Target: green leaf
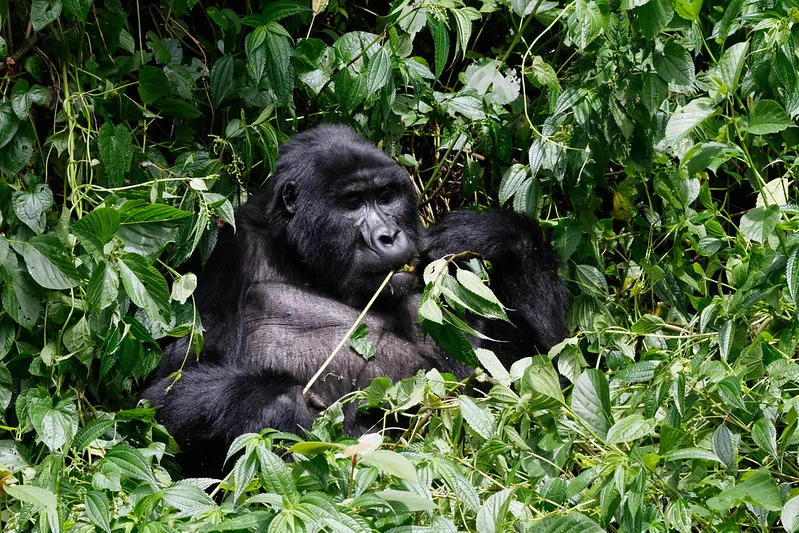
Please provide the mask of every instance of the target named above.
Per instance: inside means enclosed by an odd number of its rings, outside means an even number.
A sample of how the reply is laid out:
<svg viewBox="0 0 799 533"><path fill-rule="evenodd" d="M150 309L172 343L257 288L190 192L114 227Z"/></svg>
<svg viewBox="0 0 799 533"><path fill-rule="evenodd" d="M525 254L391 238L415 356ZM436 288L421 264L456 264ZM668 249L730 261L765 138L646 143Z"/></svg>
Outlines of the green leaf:
<svg viewBox="0 0 799 533"><path fill-rule="evenodd" d="M479 495L475 487L463 474L459 469L458 465L442 457L438 457L433 463L435 468L445 483L453 492L457 500L473 512L478 512L480 505L480 500Z"/></svg>
<svg viewBox="0 0 799 533"><path fill-rule="evenodd" d="M106 208L96 208L76 222L71 227L72 232L86 249L96 257L105 257L104 246L118 233L120 226L120 218L119 213L116 209Z"/></svg>
<svg viewBox="0 0 799 533"><path fill-rule="evenodd" d="M799 246L795 246L788 260L786 267L786 278L788 290L791 297L795 303L799 302Z"/></svg>
<svg viewBox="0 0 799 533"><path fill-rule="evenodd" d="M448 59L450 44L449 32L444 21L436 19L433 15L428 15L427 24L433 38L434 46L434 61L435 69L434 71L436 79L439 78L445 67Z"/></svg>
<svg viewBox="0 0 799 533"><path fill-rule="evenodd" d="M103 310L117 300L119 285L119 275L117 271L110 262L104 262L96 266L89 280L87 290L87 302L90 310L96 312Z"/></svg>
<svg viewBox="0 0 799 533"><path fill-rule="evenodd" d="M717 463L721 462L719 458L711 451L702 448L692 447L685 447L668 453L663 457L668 461L699 460L716 462Z"/></svg>
<svg viewBox="0 0 799 533"><path fill-rule="evenodd" d="M495 533L505 531L503 527L505 523L509 505L510 498L515 489L505 489L498 492L491 494L484 502L477 514L475 525L475 530L481 533Z"/></svg>
<svg viewBox="0 0 799 533"><path fill-rule="evenodd" d="M726 426L721 425L714 431L712 439L712 449L714 453L719 459L729 473L736 475L738 468L737 462L738 456L738 450L732 434Z"/></svg>
<svg viewBox="0 0 799 533"><path fill-rule="evenodd" d="M796 125L778 102L766 99L758 101L746 121L745 129L750 133L756 135L764 135L779 132Z"/></svg>
<svg viewBox="0 0 799 533"><path fill-rule="evenodd" d="M293 53L289 38L284 35L285 30L276 23L269 23L266 41L267 58L265 68L267 79L279 100L285 106L289 106L294 86L294 69L290 58Z"/></svg>
<svg viewBox="0 0 799 533"><path fill-rule="evenodd" d="M574 5L574 9L568 20L567 25L571 39L577 46L579 50L583 50L598 37L605 24L605 19L597 2L590 0L577 0Z"/></svg>
<svg viewBox="0 0 799 533"><path fill-rule="evenodd" d="M385 47L381 47L369 60L367 64L366 77L366 91L370 94L374 94L381 90L390 80L392 63L390 55Z"/></svg>
<svg viewBox="0 0 799 533"><path fill-rule="evenodd" d="M640 335L653 333L661 330L666 323L660 317L649 314L645 314L632 325L631 330Z"/></svg>
<svg viewBox="0 0 799 533"><path fill-rule="evenodd" d="M12 101L6 100L0 104L0 148L6 146L17 133L20 123L19 119L14 111Z"/></svg>
<svg viewBox="0 0 799 533"><path fill-rule="evenodd" d="M24 259L28 271L31 276L40 286L50 289L68 289L78 285L80 276L72 260L58 239L51 235L41 235L32 238L26 243L20 243L16 246Z"/></svg>
<svg viewBox="0 0 799 533"><path fill-rule="evenodd" d="M368 325L362 322L356 329L350 337L350 341L352 349L366 360L370 359L376 355L377 351L376 347L367 339L368 331Z"/></svg>
<svg viewBox="0 0 799 533"><path fill-rule="evenodd" d="M782 511L782 501L779 488L767 470L761 470L741 483L728 487L716 496L708 499L706 503L710 509L721 512L725 512L743 502L762 507L768 511Z"/></svg>
<svg viewBox="0 0 799 533"><path fill-rule="evenodd" d="M412 463L405 457L399 453L387 450L376 450L361 456L361 462L377 467L383 472L414 483L418 482L416 471Z"/></svg>
<svg viewBox="0 0 799 533"><path fill-rule="evenodd" d="M732 158L742 158L744 154L741 148L732 144L712 141L694 145L685 155L680 163L680 167L685 169L690 177L706 169L716 172L721 165Z"/></svg>
<svg viewBox="0 0 799 533"><path fill-rule="evenodd" d="M741 217L740 228L741 233L749 239L759 243L765 243L774 232L780 220L780 210L779 206L771 205L767 207L758 207L750 210Z"/></svg>
<svg viewBox="0 0 799 533"><path fill-rule="evenodd" d="M154 486L156 483L151 468L142 455L140 451L133 448L126 444L118 444L108 451L103 459L103 462L109 463L120 470L123 476L134 479L147 482Z"/></svg>
<svg viewBox="0 0 799 533"><path fill-rule="evenodd" d="M666 513L668 520L667 524L674 528L681 533L691 533L691 509L685 499L676 499L671 502L668 507Z"/></svg>
<svg viewBox="0 0 799 533"><path fill-rule="evenodd" d="M114 185L119 186L123 184L125 176L130 168L132 157L132 139L130 131L124 124L119 124L115 128L111 122L106 122L100 129L97 136L97 142L100 154L100 159L107 172L109 178Z"/></svg>
<svg viewBox="0 0 799 533"><path fill-rule="evenodd" d="M799 530L799 496L795 496L786 502L782 510L780 518L784 529L789 533L793 533Z"/></svg>
<svg viewBox="0 0 799 533"><path fill-rule="evenodd" d="M654 62L657 73L664 81L675 84L689 86L693 84L695 77L694 63L688 51L674 41L669 41L664 48L662 54L656 53Z"/></svg>
<svg viewBox="0 0 799 533"><path fill-rule="evenodd" d="M29 406L30 420L42 442L52 451L58 450L76 434L78 426L78 415L75 403L69 400L63 400L54 406L50 397L45 401L36 401Z"/></svg>
<svg viewBox="0 0 799 533"><path fill-rule="evenodd" d="M461 414L469 427L484 439L487 440L493 437L496 431L496 423L493 416L488 412L475 403L473 399L463 395L458 397L458 403Z"/></svg>
<svg viewBox="0 0 799 533"><path fill-rule="evenodd" d="M739 380L736 376L728 376L720 381L717 385L718 392L724 403L731 407L745 410L746 408L742 400L742 392Z"/></svg>
<svg viewBox="0 0 799 533"><path fill-rule="evenodd" d="M168 315L169 309L170 293L165 279L153 266L149 265L144 257L137 254L126 253L120 255L117 265L126 292L135 305L145 310L150 318L157 321L164 321L163 315Z"/></svg>
<svg viewBox="0 0 799 533"><path fill-rule="evenodd" d="M237 91L233 82L234 66L233 56L224 56L215 62L210 74L211 94L211 98L214 106L219 107L227 99Z"/></svg>
<svg viewBox="0 0 799 533"><path fill-rule="evenodd" d="M654 376L656 370L660 364L660 361L652 360L650 361L641 361L630 364L618 372L614 377L616 379L629 384L644 382L651 380Z"/></svg>
<svg viewBox="0 0 799 533"><path fill-rule="evenodd" d="M37 32L46 27L58 18L62 10L62 4L61 0L32 0L31 7L31 21L34 32Z"/></svg>
<svg viewBox="0 0 799 533"><path fill-rule="evenodd" d="M533 523L531 527L527 530L527 533L604 533L605 530L589 518L577 512L573 511L565 515L551 514Z"/></svg>
<svg viewBox="0 0 799 533"><path fill-rule="evenodd" d="M4 492L13 498L25 503L27 503L53 514L57 513L57 502L56 495L50 490L43 488L26 485L5 485Z"/></svg>
<svg viewBox="0 0 799 533"><path fill-rule="evenodd" d="M735 324L733 319L730 319L723 324L719 332L718 342L721 359L725 361L728 359L733 338L734 338Z"/></svg>
<svg viewBox="0 0 799 533"><path fill-rule="evenodd" d="M26 329L32 329L39 317L41 310L41 305L39 300L39 296L32 288L37 287L30 281L30 277L26 280L16 275L15 279L7 280L3 287L2 296L3 309L8 313L11 318Z"/></svg>
<svg viewBox="0 0 799 533"><path fill-rule="evenodd" d="M93 0L63 0L63 7L65 12L74 16L83 22L87 22L88 13Z"/></svg>
<svg viewBox="0 0 799 533"><path fill-rule="evenodd" d="M640 439L651 433L653 429L657 426L657 422L653 419L645 419L641 414L633 414L617 422L608 430L607 441L610 444L616 444Z"/></svg>
<svg viewBox="0 0 799 533"><path fill-rule="evenodd" d="M13 177L23 169L29 162L31 158L36 138L35 132L30 121L20 123L15 135L10 140L0 151L0 169L7 177Z"/></svg>
<svg viewBox="0 0 799 533"><path fill-rule="evenodd" d="M558 375L549 359L544 356L533 357L533 362L525 371L520 384L520 395L531 394L530 406L533 410L548 409L559 407L564 404L564 398L562 392Z"/></svg>
<svg viewBox="0 0 799 533"><path fill-rule="evenodd" d="M14 210L16 217L37 234L43 233L46 228L46 213L53 205L53 194L47 185L42 183L35 186L34 190L30 192L19 191L12 194Z"/></svg>
<svg viewBox="0 0 799 533"><path fill-rule="evenodd" d="M171 293L171 299L177 301L182 304L193 294L197 286L197 276L190 272L174 280Z"/></svg>
<svg viewBox="0 0 799 533"><path fill-rule="evenodd" d="M166 504L182 512L194 514L199 511L216 507L213 499L203 490L199 487L185 481L179 481L168 487L162 490L163 497Z"/></svg>
<svg viewBox="0 0 799 533"><path fill-rule="evenodd" d="M553 67L540 56L534 56L530 64L529 71L529 75L536 86L541 87L541 86L550 88L559 89L560 86L557 74Z"/></svg>
<svg viewBox="0 0 799 533"><path fill-rule="evenodd" d="M108 499L103 491L91 490L86 492L84 500L84 504L87 516L92 523L104 531L110 533L110 512Z"/></svg>
<svg viewBox="0 0 799 533"><path fill-rule="evenodd" d="M738 88L738 82L744 66L749 46L749 41L744 41L731 46L725 51L715 67L712 71L711 75L715 74L726 87L728 94L733 94Z"/></svg>
<svg viewBox="0 0 799 533"><path fill-rule="evenodd" d="M576 272L578 281L583 288L601 296L606 296L608 293L608 286L604 276L597 268L591 265L586 265L582 264L577 266L575 272Z"/></svg>
<svg viewBox="0 0 799 533"><path fill-rule="evenodd" d="M383 499L391 506L395 513L406 513L437 510L438 507L435 502L422 495L411 492L392 489L386 489L373 493L377 496Z"/></svg>
<svg viewBox="0 0 799 533"><path fill-rule="evenodd" d="M604 440L613 423L608 382L604 374L599 369L588 369L583 372L574 384L571 401L571 408L585 424L590 429Z"/></svg>
<svg viewBox="0 0 799 533"><path fill-rule="evenodd" d="M769 454L775 459L779 460L776 441L776 430L773 422L765 418L760 418L755 423L752 430L752 438L759 448Z"/></svg>
<svg viewBox="0 0 799 533"><path fill-rule="evenodd" d="M679 16L690 21L695 21L699 15L702 5L702 0L675 0L675 4L674 9Z"/></svg>
<svg viewBox="0 0 799 533"><path fill-rule="evenodd" d="M106 433L107 430L114 426L116 420L110 419L96 419L91 421L79 430L74 437L71 448L75 451L79 453L83 451L94 441Z"/></svg>
<svg viewBox="0 0 799 533"><path fill-rule="evenodd" d="M26 80L19 80L14 86L12 90L11 100L13 109L18 118L23 121L28 118L30 108L33 104L40 105L44 103L46 96L46 89L40 85L35 85L31 88Z"/></svg>
<svg viewBox="0 0 799 533"><path fill-rule="evenodd" d="M498 193L500 204L504 204L520 190L525 181L529 177L529 172L526 166L519 164L514 164L503 174Z"/></svg>
<svg viewBox="0 0 799 533"><path fill-rule="evenodd" d="M161 97L170 93L170 87L169 82L163 68L148 66L143 66L139 72L138 92L143 103L147 104L151 104Z"/></svg>
<svg viewBox="0 0 799 533"><path fill-rule="evenodd" d="M715 114L717 110L712 99L704 97L693 100L684 106L677 109L670 118L665 130L665 141L667 145L673 147L707 118Z"/></svg>
<svg viewBox="0 0 799 533"><path fill-rule="evenodd" d="M256 446L257 457L260 464L261 480L263 487L266 491L291 497L297 494L297 489L290 471L287 466L285 461L269 450L263 445Z"/></svg>

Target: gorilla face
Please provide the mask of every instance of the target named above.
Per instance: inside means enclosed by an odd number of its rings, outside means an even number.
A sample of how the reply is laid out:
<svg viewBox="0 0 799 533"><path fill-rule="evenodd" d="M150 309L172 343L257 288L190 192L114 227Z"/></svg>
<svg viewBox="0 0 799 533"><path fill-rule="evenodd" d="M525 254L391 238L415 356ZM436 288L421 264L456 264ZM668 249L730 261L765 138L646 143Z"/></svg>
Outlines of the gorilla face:
<svg viewBox="0 0 799 533"><path fill-rule="evenodd" d="M404 171L381 151L357 136L342 135L334 149L338 157L330 159L330 147L326 146L324 156L318 156L312 151L305 153L302 160L303 174L295 173L294 179L287 179L286 163L277 171L283 182L274 189L288 218L285 230L286 242L295 252L314 284L326 290L339 300L354 306L363 306L377 289L387 274L410 262L418 252L417 244L421 230L412 183ZM404 274L396 274L397 280L386 292L384 296L403 294L407 291L390 289L409 282ZM297 153L289 149L288 156L289 164Z"/></svg>

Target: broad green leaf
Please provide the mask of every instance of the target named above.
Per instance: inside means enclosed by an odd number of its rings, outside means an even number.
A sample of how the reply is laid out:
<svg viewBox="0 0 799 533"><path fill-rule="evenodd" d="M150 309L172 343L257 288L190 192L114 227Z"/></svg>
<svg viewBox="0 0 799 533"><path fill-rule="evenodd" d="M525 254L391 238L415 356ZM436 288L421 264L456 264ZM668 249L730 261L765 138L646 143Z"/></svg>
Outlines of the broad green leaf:
<svg viewBox="0 0 799 533"><path fill-rule="evenodd" d="M361 456L361 462L377 467L383 472L411 482L417 482L417 475L413 464L405 457L399 453L387 450L376 450Z"/></svg>
<svg viewBox="0 0 799 533"><path fill-rule="evenodd" d="M734 338L735 326L734 320L730 319L723 324L719 332L718 342L721 359L725 361L728 359L733 338Z"/></svg>
<svg viewBox="0 0 799 533"><path fill-rule="evenodd" d="M533 410L550 409L562 406L564 403L564 399L558 375L549 359L544 356L534 357L532 364L525 371L520 384L520 395L531 394L530 406Z"/></svg>
<svg viewBox="0 0 799 533"><path fill-rule="evenodd" d="M464 475L460 470L460 465L452 462L442 457L438 457L433 463L435 468L445 483L453 492L458 501L462 503L473 512L478 512L480 505L480 500L479 495L475 487Z"/></svg>
<svg viewBox="0 0 799 533"><path fill-rule="evenodd" d="M162 68L150 66L143 66L139 72L138 92L143 103L147 104L151 104L161 97L170 94L170 88L168 79Z"/></svg>
<svg viewBox="0 0 799 533"><path fill-rule="evenodd" d="M735 376L728 376L717 383L717 391L725 404L731 407L745 410L746 408L742 399L742 392L739 379Z"/></svg>
<svg viewBox="0 0 799 533"><path fill-rule="evenodd" d="M45 184L37 184L33 191L28 192L22 191L14 192L12 196L13 200L14 211L17 217L27 226L37 234L44 232L46 225L46 213L53 205L53 195L49 187Z"/></svg>
<svg viewBox="0 0 799 533"><path fill-rule="evenodd" d="M76 222L71 227L72 232L86 249L96 257L104 257L104 245L108 243L118 233L120 226L120 218L117 210L110 208L96 208Z"/></svg>
<svg viewBox="0 0 799 533"><path fill-rule="evenodd" d="M215 106L219 107L227 99L235 93L236 88L233 82L234 66L233 57L228 55L221 58L215 62L210 74L211 94L211 99Z"/></svg>
<svg viewBox="0 0 799 533"><path fill-rule="evenodd" d="M597 38L605 25L605 19L597 2L590 0L577 0L574 5L574 9L568 20L567 25L571 39L577 45L578 49L583 50Z"/></svg>
<svg viewBox="0 0 799 533"><path fill-rule="evenodd" d="M91 490L86 492L84 499L84 504L87 516L92 523L104 531L110 533L110 512L108 499L104 492L96 490Z"/></svg>
<svg viewBox="0 0 799 533"><path fill-rule="evenodd" d="M670 118L665 130L665 141L668 146L674 146L706 119L717 112L713 99L702 97L693 100L684 106L677 109Z"/></svg>
<svg viewBox="0 0 799 533"><path fill-rule="evenodd" d="M35 32L38 32L49 25L61 15L62 7L62 0L32 0L30 11L32 27Z"/></svg>
<svg viewBox="0 0 799 533"><path fill-rule="evenodd" d="M375 492L375 495L386 501L396 513L408 513L422 511L430 511L438 508L435 502L424 496L416 493L391 489L387 489Z"/></svg>
<svg viewBox="0 0 799 533"><path fill-rule="evenodd" d="M716 172L721 165L732 158L742 158L744 154L741 148L732 144L712 141L694 145L685 155L680 163L680 167L686 170L689 176L693 176L706 169Z"/></svg>
<svg viewBox="0 0 799 533"><path fill-rule="evenodd" d="M692 524L691 517L691 510L688 503L683 499L676 499L671 502L668 507L666 513L669 525L681 533L690 533Z"/></svg>
<svg viewBox="0 0 799 533"><path fill-rule="evenodd" d="M132 139L130 131L125 124L119 124L115 128L111 122L106 122L100 129L97 136L97 142L100 154L100 159L107 172L109 178L114 185L118 186L124 183L125 176L130 168L132 157Z"/></svg>
<svg viewBox="0 0 799 533"><path fill-rule="evenodd" d="M14 384L12 376L6 365L0 361L0 412L5 412L6 408L10 405L14 392ZM1 459L0 464L2 464Z"/></svg>
<svg viewBox="0 0 799 533"><path fill-rule="evenodd" d="M721 425L714 431L712 439L712 450L726 468L728 472L734 475L738 469L737 461L738 457L738 450L737 445L733 438L733 435L725 425Z"/></svg>
<svg viewBox="0 0 799 533"><path fill-rule="evenodd" d="M653 360L651 361L641 361L630 364L618 372L614 377L616 379L629 384L645 382L650 381L654 376L656 370L660 364L660 361Z"/></svg>
<svg viewBox="0 0 799 533"><path fill-rule="evenodd" d="M716 511L724 512L744 502L759 506L769 511L781 511L783 506L779 488L767 470L761 470L739 484L726 488L716 496L708 499L706 503L709 508Z"/></svg>
<svg viewBox="0 0 799 533"><path fill-rule="evenodd" d="M46 96L46 89L39 85L30 86L26 80L19 80L13 87L11 96L12 106L15 113L20 120L27 120L31 106L35 104L40 106L44 103Z"/></svg>
<svg viewBox="0 0 799 533"><path fill-rule="evenodd" d="M135 305L145 310L150 318L157 321L163 321L163 315L168 315L169 309L170 293L166 282L162 275L152 266L148 264L145 258L139 255L126 253L120 255L117 265L122 282L126 292Z"/></svg>
<svg viewBox="0 0 799 533"><path fill-rule="evenodd" d="M480 365L494 378L504 383L509 383L512 377L493 351L481 348L475 348L475 354L480 362Z"/></svg>
<svg viewBox="0 0 799 533"><path fill-rule="evenodd" d="M694 447L687 447L675 450L666 454L664 458L668 461L697 460L711 461L718 463L722 461L711 451L705 449Z"/></svg>
<svg viewBox="0 0 799 533"><path fill-rule="evenodd" d="M118 444L108 451L102 461L110 463L120 470L123 476L142 481L155 485L156 481L153 475L151 468L142 455L140 451L133 448L126 444Z"/></svg>
<svg viewBox="0 0 799 533"><path fill-rule="evenodd" d="M779 206L772 205L767 207L758 207L750 210L741 217L740 228L742 234L750 240L760 243L765 243L774 232L780 220L780 210Z"/></svg>
<svg viewBox="0 0 799 533"><path fill-rule="evenodd" d="M377 351L376 347L368 340L368 325L362 322L356 329L350 337L350 342L352 349L366 360L370 359L376 355Z"/></svg>
<svg viewBox="0 0 799 533"><path fill-rule="evenodd" d="M531 527L527 530L527 533L604 533L605 530L589 518L575 511L572 511L565 515L551 514L533 523Z"/></svg>
<svg viewBox="0 0 799 533"><path fill-rule="evenodd" d="M701 0L676 0L674 8L675 12L681 17L689 21L695 21L699 15L703 1Z"/></svg>
<svg viewBox="0 0 799 533"><path fill-rule="evenodd" d="M0 103L0 148L2 148L8 144L17 132L20 124L20 120L15 114L12 102L9 100Z"/></svg>
<svg viewBox="0 0 799 533"><path fill-rule="evenodd" d="M162 490L164 502L182 512L191 513L195 513L201 510L212 508L216 505L213 500L201 487L180 481Z"/></svg>
<svg viewBox="0 0 799 533"><path fill-rule="evenodd" d="M575 271L579 282L583 288L601 296L606 296L608 293L608 286L604 276L595 266L582 264L577 266Z"/></svg>
<svg viewBox="0 0 799 533"><path fill-rule="evenodd" d="M518 163L513 165L503 174L498 193L500 204L504 204L519 191L524 182L528 179L529 171L527 167Z"/></svg>
<svg viewBox="0 0 799 533"><path fill-rule="evenodd" d="M479 277L469 270L458 268L456 272L456 278L462 287L482 301L475 302L476 306L474 310L482 316L488 316L492 318L497 318L509 321L504 309L501 303L491 290Z"/></svg>
<svg viewBox="0 0 799 533"><path fill-rule="evenodd" d="M297 489L291 474L284 460L271 451L266 449L265 445L259 445L256 450L258 461L260 465L261 481L263 487L267 492L271 492L291 497L297 494Z"/></svg>
<svg viewBox="0 0 799 533"><path fill-rule="evenodd" d="M106 308L117 300L119 287L119 274L111 262L104 262L96 265L89 280L87 290L87 302L90 310L97 312Z"/></svg>
<svg viewBox="0 0 799 533"><path fill-rule="evenodd" d="M773 422L765 418L760 418L755 423L752 429L752 438L761 450L765 451L775 459L779 460L776 439L776 430Z"/></svg>
<svg viewBox="0 0 799 533"><path fill-rule="evenodd" d="M783 507L780 518L784 529L789 533L793 533L799 530L799 496L795 496L787 501Z"/></svg>
<svg viewBox="0 0 799 533"><path fill-rule="evenodd" d="M436 79L440 76L446 66L449 54L450 43L449 32L444 21L436 19L433 15L428 15L427 24L433 38L434 46L434 71Z"/></svg>
<svg viewBox="0 0 799 533"><path fill-rule="evenodd" d="M269 30L266 39L267 58L265 68L266 75L269 84L284 107L289 105L294 87L294 68L290 58L293 52L289 39L281 31L285 32L281 26L273 22L268 25Z"/></svg>
<svg viewBox="0 0 799 533"><path fill-rule="evenodd" d="M51 491L47 489L28 485L5 485L4 492L13 498L25 503L31 504L38 508L54 514L57 512L57 502L56 495Z"/></svg>
<svg viewBox="0 0 799 533"><path fill-rule="evenodd" d="M496 533L499 531L504 531L504 526L508 509L509 500L515 489L505 489L498 492L491 494L484 502L477 514L475 525L475 529L481 533Z"/></svg>
<svg viewBox="0 0 799 533"><path fill-rule="evenodd" d="M666 323L660 317L650 314L646 314L637 320L631 327L632 331L638 334L650 334L661 330Z"/></svg>
<svg viewBox="0 0 799 533"><path fill-rule="evenodd" d="M78 425L78 413L74 402L69 400L62 400L53 407L51 398L47 398L48 401L38 401L30 405L29 409L30 419L41 441L52 451L58 450L77 433Z"/></svg>
<svg viewBox="0 0 799 533"><path fill-rule="evenodd" d="M382 47L368 60L366 74L366 89L369 94L375 94L383 88L387 84L390 79L391 73L391 58L386 48Z"/></svg>
<svg viewBox="0 0 799 533"><path fill-rule="evenodd" d="M8 280L4 283L2 294L2 300L3 308L11 318L26 329L32 329L38 319L41 312L41 305L39 300L39 296L35 291L36 286L29 278L25 279L17 276L14 279Z"/></svg>
<svg viewBox="0 0 799 533"><path fill-rule="evenodd" d="M744 41L731 46L725 51L713 70L711 74L715 74L726 87L728 94L732 94L737 90L740 77L749 47L749 41Z"/></svg>
<svg viewBox="0 0 799 533"><path fill-rule="evenodd" d="M437 303L430 297L420 299L420 305L418 313L420 318L427 320L440 325L443 325L443 315L441 310Z"/></svg>
<svg viewBox="0 0 799 533"><path fill-rule="evenodd" d="M36 141L36 135L30 121L25 121L20 124L15 134L6 145L0 151L0 171L8 177L14 177L27 166L30 161Z"/></svg>
<svg viewBox="0 0 799 533"><path fill-rule="evenodd" d="M571 401L572 409L587 427L603 439L607 436L609 430L613 424L613 420L608 383L604 374L599 369L588 369L583 372L574 384Z"/></svg>
<svg viewBox="0 0 799 533"><path fill-rule="evenodd" d="M461 414L468 425L472 429L486 441L495 435L496 429L496 423L493 416L490 413L483 409L470 398L467 396L463 395L458 397L458 403Z"/></svg>
<svg viewBox="0 0 799 533"><path fill-rule="evenodd" d="M657 73L664 81L671 83L689 86L693 84L695 76L694 63L688 51L674 41L669 41L664 48L662 54L656 53L654 62Z"/></svg>
<svg viewBox="0 0 799 533"><path fill-rule="evenodd" d="M641 414L633 414L622 419L616 422L608 431L606 440L610 444L616 444L640 439L651 433L653 429L657 426L657 422L653 419L645 419Z"/></svg>
<svg viewBox="0 0 799 533"><path fill-rule="evenodd" d="M764 135L779 132L796 125L779 103L774 100L759 100L747 119L745 128L750 133L756 135Z"/></svg>
<svg viewBox="0 0 799 533"><path fill-rule="evenodd" d="M83 451L94 441L106 433L116 422L114 419L95 419L88 423L77 432L73 440L71 448L75 451L79 453Z"/></svg>
<svg viewBox="0 0 799 533"><path fill-rule="evenodd" d="M539 87L559 88L560 86L557 74L552 66L540 56L534 56L531 61L528 75L531 77L534 84Z"/></svg>
<svg viewBox="0 0 799 533"><path fill-rule="evenodd" d="M31 238L27 243L19 243L17 247L24 259L28 271L31 276L40 286L50 289L68 289L78 285L80 276L72 260L58 239L51 235L41 235Z"/></svg>
<svg viewBox="0 0 799 533"><path fill-rule="evenodd" d="M88 347L91 343L91 331L86 317L84 314L77 322L64 332L62 339L64 345L70 352L75 353Z"/></svg>
<svg viewBox="0 0 799 533"><path fill-rule="evenodd" d="M63 7L65 12L76 17L82 22L86 22L88 17L88 13L93 1L94 0L63 0Z"/></svg>
<svg viewBox="0 0 799 533"><path fill-rule="evenodd" d="M193 294L197 286L197 276L190 272L176 279L173 283L171 294L171 299L177 301L182 304Z"/></svg>

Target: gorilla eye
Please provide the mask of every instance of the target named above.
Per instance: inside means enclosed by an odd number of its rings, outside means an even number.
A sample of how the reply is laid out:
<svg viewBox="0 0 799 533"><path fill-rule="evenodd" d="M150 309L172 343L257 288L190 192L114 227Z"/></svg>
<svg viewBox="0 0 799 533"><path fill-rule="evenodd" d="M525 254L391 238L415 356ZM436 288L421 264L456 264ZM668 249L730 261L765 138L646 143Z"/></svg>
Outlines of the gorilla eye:
<svg viewBox="0 0 799 533"><path fill-rule="evenodd" d="M350 194L345 196L342 200L342 205L346 208L351 209L355 209L359 208L362 204L362 199L359 195L355 194Z"/></svg>
<svg viewBox="0 0 799 533"><path fill-rule="evenodd" d="M378 197L378 201L382 204L386 204L390 203L395 199L397 195L397 191L392 185L383 189Z"/></svg>

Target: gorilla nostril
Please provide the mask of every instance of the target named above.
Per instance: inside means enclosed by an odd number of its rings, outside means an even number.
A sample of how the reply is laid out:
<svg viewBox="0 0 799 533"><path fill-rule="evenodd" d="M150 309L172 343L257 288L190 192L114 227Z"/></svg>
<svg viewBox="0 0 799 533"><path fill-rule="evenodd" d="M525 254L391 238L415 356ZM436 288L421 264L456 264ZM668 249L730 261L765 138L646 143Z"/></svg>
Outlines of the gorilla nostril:
<svg viewBox="0 0 799 533"><path fill-rule="evenodd" d="M394 244L395 240L395 234L394 236L387 234L383 234L378 237L378 241L383 245L386 246L390 246Z"/></svg>

